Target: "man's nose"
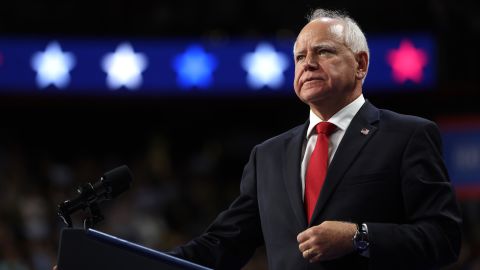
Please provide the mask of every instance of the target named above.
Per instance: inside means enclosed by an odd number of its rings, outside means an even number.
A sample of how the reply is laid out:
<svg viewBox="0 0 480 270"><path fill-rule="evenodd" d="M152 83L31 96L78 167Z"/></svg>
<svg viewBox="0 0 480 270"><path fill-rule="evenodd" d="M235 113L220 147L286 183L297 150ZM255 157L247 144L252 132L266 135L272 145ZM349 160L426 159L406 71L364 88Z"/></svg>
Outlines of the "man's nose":
<svg viewBox="0 0 480 270"><path fill-rule="evenodd" d="M315 55L311 54L308 54L306 57L304 64L304 69L306 70L310 70L317 69L318 67L318 63L316 58Z"/></svg>

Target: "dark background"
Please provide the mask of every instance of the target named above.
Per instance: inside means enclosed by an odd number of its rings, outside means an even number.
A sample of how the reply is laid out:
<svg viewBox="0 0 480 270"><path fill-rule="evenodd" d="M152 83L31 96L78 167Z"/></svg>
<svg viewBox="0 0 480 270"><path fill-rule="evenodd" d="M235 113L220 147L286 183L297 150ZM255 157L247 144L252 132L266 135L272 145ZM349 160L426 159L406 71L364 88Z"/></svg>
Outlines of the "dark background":
<svg viewBox="0 0 480 270"><path fill-rule="evenodd" d="M226 208L236 194L243 167L253 146L306 120L309 109L294 96L204 97L140 97L119 95L115 97L70 97L62 94L30 96L3 94L0 98L0 265L0 269L50 269L55 262L59 235L62 225L55 212L57 203L73 196L75 188L81 183L95 181L106 171L126 163L133 171L135 178L132 190L104 206L107 220L98 227L104 231L161 250L166 250L187 240L201 232L221 209ZM377 106L438 121L447 118L479 117L480 78L478 74L480 31L479 2L458 0L420 1L275 1L271 0L197 1L59 1L15 0L0 4L0 36L57 37L173 37L217 38L295 36L306 22L305 16L314 7L343 9L354 17L366 34L428 32L438 40L438 87L412 92L378 92L364 95ZM479 254L478 198L461 201L465 217L465 239L461 259L452 269L480 269ZM261 249L246 269L266 269L264 253ZM78 227L82 216L80 212L75 218Z"/></svg>

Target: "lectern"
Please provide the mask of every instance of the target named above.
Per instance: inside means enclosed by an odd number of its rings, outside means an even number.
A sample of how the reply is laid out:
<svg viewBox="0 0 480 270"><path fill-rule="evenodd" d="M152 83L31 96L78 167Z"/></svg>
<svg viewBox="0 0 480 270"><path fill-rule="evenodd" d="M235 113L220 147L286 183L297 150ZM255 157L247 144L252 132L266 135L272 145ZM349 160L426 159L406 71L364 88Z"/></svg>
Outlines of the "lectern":
<svg viewBox="0 0 480 270"><path fill-rule="evenodd" d="M66 228L62 230L58 258L58 270L108 270L112 269L117 270L134 270L138 269L147 270L177 270L181 269L192 270L211 270L211 269L169 255L125 240L93 229L80 229Z"/></svg>

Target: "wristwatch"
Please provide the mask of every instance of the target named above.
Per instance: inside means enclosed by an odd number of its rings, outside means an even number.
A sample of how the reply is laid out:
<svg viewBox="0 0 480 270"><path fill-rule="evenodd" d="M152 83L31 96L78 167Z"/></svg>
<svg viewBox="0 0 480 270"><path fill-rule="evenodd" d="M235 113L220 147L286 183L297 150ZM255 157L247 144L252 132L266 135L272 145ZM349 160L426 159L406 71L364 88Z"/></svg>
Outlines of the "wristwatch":
<svg viewBox="0 0 480 270"><path fill-rule="evenodd" d="M367 225L364 223L359 223L361 224L357 224L357 230L352 240L353 242L353 246L358 253L361 253L365 251L369 248L368 229Z"/></svg>

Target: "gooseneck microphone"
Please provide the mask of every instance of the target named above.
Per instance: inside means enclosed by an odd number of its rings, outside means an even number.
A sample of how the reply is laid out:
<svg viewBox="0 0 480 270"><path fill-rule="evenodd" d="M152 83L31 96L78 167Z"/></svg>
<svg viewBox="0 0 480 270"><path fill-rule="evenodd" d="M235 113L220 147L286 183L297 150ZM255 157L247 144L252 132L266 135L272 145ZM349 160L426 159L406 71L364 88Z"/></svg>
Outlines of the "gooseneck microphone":
<svg viewBox="0 0 480 270"><path fill-rule="evenodd" d="M98 182L82 184L77 190L77 195L72 199L64 201L58 205L58 214L63 220L68 227L72 227L72 221L70 215L79 210L89 209L91 214L84 222L86 228L94 225L103 219L98 206L102 201L113 199L130 188L133 177L131 171L126 165L123 165L105 173Z"/></svg>

